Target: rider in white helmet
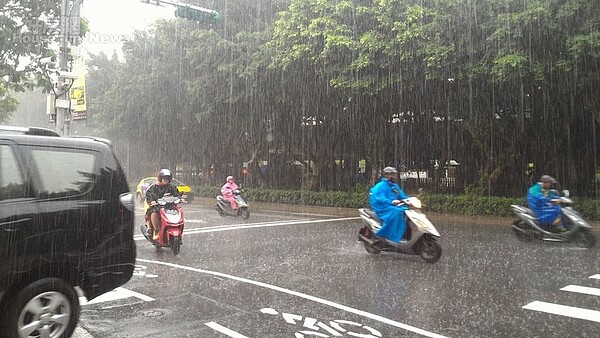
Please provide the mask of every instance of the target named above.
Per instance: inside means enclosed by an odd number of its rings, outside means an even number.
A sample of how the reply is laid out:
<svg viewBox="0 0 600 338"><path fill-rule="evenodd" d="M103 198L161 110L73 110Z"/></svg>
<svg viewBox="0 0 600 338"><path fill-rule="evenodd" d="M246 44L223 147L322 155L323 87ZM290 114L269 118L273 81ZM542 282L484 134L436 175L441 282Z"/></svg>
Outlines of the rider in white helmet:
<svg viewBox="0 0 600 338"><path fill-rule="evenodd" d="M176 186L171 183L172 179L172 175L170 169L160 169L157 178L158 182L149 187L146 193L146 201L149 206L145 214L149 215L148 229L153 232L153 238L154 240L158 239L158 233L160 230L161 221L160 220L159 209L157 200L168 193L172 196L179 196L179 192Z"/></svg>
<svg viewBox="0 0 600 338"><path fill-rule="evenodd" d="M238 206L238 205L232 192L238 189L240 189L239 188L235 182L233 176L227 176L226 181L226 183L222 186L221 191L222 196L229 202L231 207L233 211L237 210Z"/></svg>

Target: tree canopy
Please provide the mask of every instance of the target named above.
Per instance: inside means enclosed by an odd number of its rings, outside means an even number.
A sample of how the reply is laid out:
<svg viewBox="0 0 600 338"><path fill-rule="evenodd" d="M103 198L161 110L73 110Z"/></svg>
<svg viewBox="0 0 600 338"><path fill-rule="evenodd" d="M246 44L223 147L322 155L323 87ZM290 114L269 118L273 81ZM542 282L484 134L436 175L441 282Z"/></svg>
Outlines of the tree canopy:
<svg viewBox="0 0 600 338"><path fill-rule="evenodd" d="M573 0L494 0L484 1L462 0L279 0L228 0L215 7L222 14L219 23L208 25L177 19L159 22L151 29L139 33L125 45L125 62L98 56L89 64L93 70L89 79L92 120L105 134L116 138L117 150L133 158L128 162L134 172L151 170L156 166L144 160L155 154L161 163L188 164L199 172L215 174L218 182L228 174L241 175L242 163L249 164L249 183L285 188L301 186L312 189L352 189L358 184L371 182L380 168L388 164L428 173L428 179L438 190L474 192L499 195L522 195L527 185L544 173L552 174L578 193L586 195L597 193L598 144L600 65L600 2ZM460 162L460 166L450 169L450 160Z"/></svg>

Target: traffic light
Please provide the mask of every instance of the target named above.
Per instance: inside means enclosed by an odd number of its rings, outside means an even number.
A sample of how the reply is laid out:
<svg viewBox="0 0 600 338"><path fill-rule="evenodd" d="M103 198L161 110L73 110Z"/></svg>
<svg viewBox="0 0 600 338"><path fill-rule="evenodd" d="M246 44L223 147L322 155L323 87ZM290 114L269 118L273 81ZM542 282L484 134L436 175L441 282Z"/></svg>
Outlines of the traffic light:
<svg viewBox="0 0 600 338"><path fill-rule="evenodd" d="M219 17L219 13L217 11L211 10L189 5L176 5L175 15L176 17L199 22L207 22L209 23L217 21Z"/></svg>

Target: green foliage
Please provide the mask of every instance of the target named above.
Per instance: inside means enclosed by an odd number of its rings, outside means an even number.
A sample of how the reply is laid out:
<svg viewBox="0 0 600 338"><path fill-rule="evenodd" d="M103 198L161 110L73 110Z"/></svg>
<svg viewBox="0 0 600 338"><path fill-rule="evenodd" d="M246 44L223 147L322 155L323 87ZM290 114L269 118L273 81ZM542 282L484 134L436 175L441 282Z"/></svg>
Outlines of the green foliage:
<svg viewBox="0 0 600 338"><path fill-rule="evenodd" d="M569 50L573 56L580 58L588 55L595 58L600 58L600 31L596 31L588 34L581 34L573 37L568 40Z"/></svg>
<svg viewBox="0 0 600 338"><path fill-rule="evenodd" d="M596 169L597 146L589 142L589 135L597 135L600 118L597 90L600 86L599 37L600 2L579 0L492 0L488 1L450 0L415 1L411 0L232 0L214 3L223 18L210 29L182 20L161 22L125 45L125 63L96 59L99 69L91 74L103 83L88 82L89 87L97 86L90 108L105 135L123 139L115 143L119 154L126 154L133 168L157 152L160 163L169 161L214 169L216 175L238 174L243 162L249 163L251 185L276 188L305 187L312 190L350 190L358 182L370 181L383 164L401 161L419 167L453 158L460 162L455 186L444 185L444 168L429 171L427 183L440 192L460 193L467 187L473 195L521 196L532 178L523 174L528 163L535 163L536 170L549 170L578 195L592 195L589 185ZM177 149L161 149L168 134L177 134L182 143ZM146 128L163 123L165 115L171 119L152 138ZM366 158L366 173L357 174L356 162ZM268 160L268 172L258 166ZM297 167L289 179L291 162Z"/></svg>
<svg viewBox="0 0 600 338"><path fill-rule="evenodd" d="M364 192L356 192L352 193L331 191L325 191L319 192L303 190L275 190L251 188L244 188L243 193L245 198L250 201L290 204L354 208L359 208L368 206L368 193ZM203 186L194 188L195 195L201 197L214 197L220 194L220 187Z"/></svg>
<svg viewBox="0 0 600 338"><path fill-rule="evenodd" d="M56 30L58 23L60 0L51 0L41 2L37 0L16 0L8 2L3 1L0 9L0 122L6 121L16 109L17 105L16 101L11 97L10 92L21 92L32 89L37 86L43 86L47 87L48 83L37 60L40 58L53 55L50 45L53 41L52 32Z"/></svg>
<svg viewBox="0 0 600 338"><path fill-rule="evenodd" d="M527 56L517 53L513 53L500 56L494 60L494 65L491 71L494 76L501 81L505 80L513 74L519 75L523 74L523 69L528 61Z"/></svg>

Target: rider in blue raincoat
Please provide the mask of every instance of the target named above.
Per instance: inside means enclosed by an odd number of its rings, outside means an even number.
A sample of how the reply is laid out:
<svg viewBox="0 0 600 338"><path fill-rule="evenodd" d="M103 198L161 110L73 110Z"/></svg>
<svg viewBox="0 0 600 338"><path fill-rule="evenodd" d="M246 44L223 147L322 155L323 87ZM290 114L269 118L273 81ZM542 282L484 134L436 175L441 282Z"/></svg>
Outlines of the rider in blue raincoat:
<svg viewBox="0 0 600 338"><path fill-rule="evenodd" d="M375 235L384 237L394 242L400 242L405 232L406 222L404 214L408 208L406 205L400 206L401 200L409 197L400 187L396 182L398 175L398 171L393 167L386 167L383 171L383 178L371 188L369 196L371 207L376 214L383 222L382 226Z"/></svg>
<svg viewBox="0 0 600 338"><path fill-rule="evenodd" d="M556 180L552 177L548 175L543 175L539 182L530 187L527 194L527 201L529 206L536 216L537 221L546 228L548 228L552 225L558 225L560 221L561 211L559 206L552 202L555 201L560 197L550 190L551 186L556 183Z"/></svg>

